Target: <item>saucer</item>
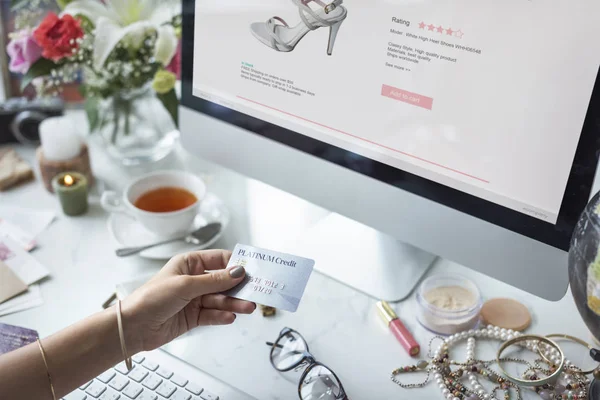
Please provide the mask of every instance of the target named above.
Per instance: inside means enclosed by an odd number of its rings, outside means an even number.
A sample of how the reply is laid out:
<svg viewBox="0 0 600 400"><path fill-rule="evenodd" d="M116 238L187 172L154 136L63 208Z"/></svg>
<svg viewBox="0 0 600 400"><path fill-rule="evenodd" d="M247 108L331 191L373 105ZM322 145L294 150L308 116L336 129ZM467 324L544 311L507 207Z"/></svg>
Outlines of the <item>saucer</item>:
<svg viewBox="0 0 600 400"><path fill-rule="evenodd" d="M221 237L229 222L230 218L229 212L222 200L212 193L208 193L201 203L199 212L195 219L190 232L194 231L207 224L217 222L222 224L221 232L208 242L201 245L196 245L180 241L158 246L144 251L138 254L145 258L157 260L164 260L169 259L177 254L209 248L213 244ZM109 231L120 247L135 247L149 244L159 242L168 238L158 236L148 231L132 217L126 214L118 213L112 213L108 220L108 227Z"/></svg>

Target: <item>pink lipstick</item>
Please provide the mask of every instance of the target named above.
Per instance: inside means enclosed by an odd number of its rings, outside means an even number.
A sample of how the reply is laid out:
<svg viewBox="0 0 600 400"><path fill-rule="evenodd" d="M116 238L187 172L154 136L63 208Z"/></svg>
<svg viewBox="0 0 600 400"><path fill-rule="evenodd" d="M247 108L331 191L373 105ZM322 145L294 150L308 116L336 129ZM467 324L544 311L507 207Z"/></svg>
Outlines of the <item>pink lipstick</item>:
<svg viewBox="0 0 600 400"><path fill-rule="evenodd" d="M382 319L388 324L389 328L405 350L413 357L417 356L420 352L420 346L402 322L388 303L384 301L379 301L377 304L378 311Z"/></svg>

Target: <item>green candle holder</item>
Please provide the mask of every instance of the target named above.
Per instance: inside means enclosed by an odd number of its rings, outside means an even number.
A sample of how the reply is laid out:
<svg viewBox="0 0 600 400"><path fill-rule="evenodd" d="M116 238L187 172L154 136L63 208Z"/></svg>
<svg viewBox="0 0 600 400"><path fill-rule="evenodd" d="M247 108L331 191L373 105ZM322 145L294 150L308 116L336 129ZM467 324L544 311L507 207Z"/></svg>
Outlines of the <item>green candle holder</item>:
<svg viewBox="0 0 600 400"><path fill-rule="evenodd" d="M88 209L88 179L83 175L76 172L64 172L54 177L52 181L52 186L59 199L64 214L70 216L77 216L86 213Z"/></svg>

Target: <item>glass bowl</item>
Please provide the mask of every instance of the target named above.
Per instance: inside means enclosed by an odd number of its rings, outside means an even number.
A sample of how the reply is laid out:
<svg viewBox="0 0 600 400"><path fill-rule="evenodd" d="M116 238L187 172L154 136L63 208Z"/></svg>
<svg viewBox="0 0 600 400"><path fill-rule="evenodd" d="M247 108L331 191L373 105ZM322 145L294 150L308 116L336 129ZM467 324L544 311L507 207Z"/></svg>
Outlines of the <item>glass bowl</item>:
<svg viewBox="0 0 600 400"><path fill-rule="evenodd" d="M478 287L471 281L459 275L435 275L424 280L418 289L417 294L418 311L417 316L419 323L429 330L437 334L445 335L449 335L475 328L479 322L479 316L482 305L482 298ZM464 304L458 303L449 297L445 300L446 306L435 304L427 300L427 294L433 290L442 288L444 287L455 287L463 289L469 292L472 298L464 302Z"/></svg>

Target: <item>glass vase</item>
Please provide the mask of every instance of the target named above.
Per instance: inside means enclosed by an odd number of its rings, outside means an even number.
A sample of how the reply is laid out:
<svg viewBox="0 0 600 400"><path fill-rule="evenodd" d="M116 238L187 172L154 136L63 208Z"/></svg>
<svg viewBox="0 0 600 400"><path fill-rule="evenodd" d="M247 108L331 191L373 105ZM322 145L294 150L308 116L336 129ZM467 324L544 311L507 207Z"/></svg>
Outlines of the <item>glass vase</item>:
<svg viewBox="0 0 600 400"><path fill-rule="evenodd" d="M141 88L118 92L101 102L99 108L99 121L97 130L101 137L107 151L110 156L125 166L133 166L158 161L167 156L173 149L179 136L178 131L171 116L157 96L150 84Z"/></svg>

